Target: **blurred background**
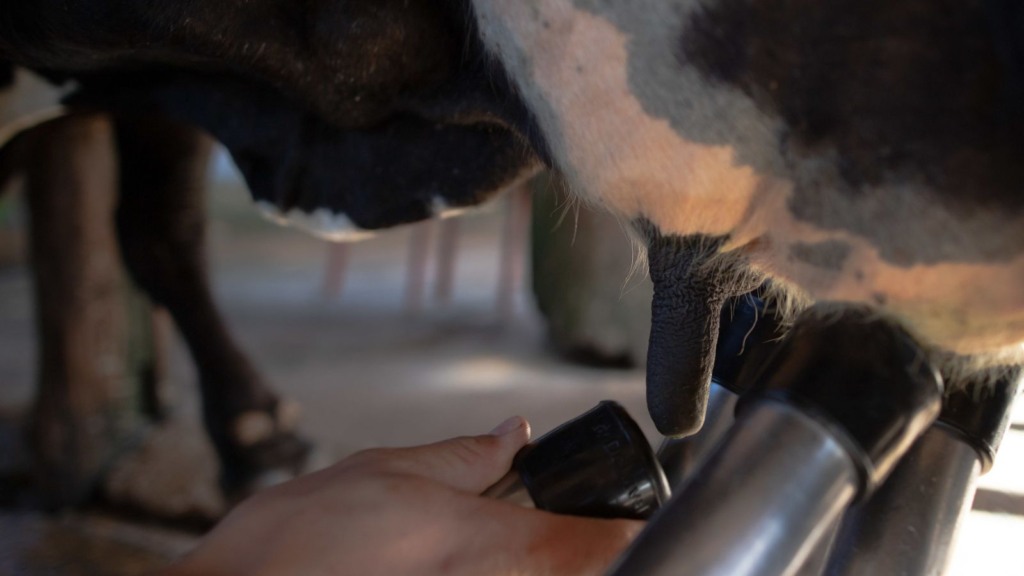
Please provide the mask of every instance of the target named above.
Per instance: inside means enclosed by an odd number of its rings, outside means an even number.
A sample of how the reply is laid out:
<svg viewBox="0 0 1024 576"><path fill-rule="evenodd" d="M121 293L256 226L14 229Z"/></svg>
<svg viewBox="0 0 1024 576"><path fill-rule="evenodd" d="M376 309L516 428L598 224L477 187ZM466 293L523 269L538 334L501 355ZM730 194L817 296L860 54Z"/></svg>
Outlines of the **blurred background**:
<svg viewBox="0 0 1024 576"><path fill-rule="evenodd" d="M356 244L333 245L262 219L228 159L218 151L210 169L209 251L212 286L230 328L257 367L278 391L302 406L300 430L316 444L317 456L325 464L367 447L419 444L457 435L483 433L512 413L531 421L535 437L608 398L622 403L658 445L644 402L643 362L649 318L650 287L644 271L636 272L632 243L618 222L569 202L557 182L545 176L457 219L433 221L382 233ZM161 357L158 389L167 417L159 424L141 424L90 495L88 506L43 513L31 495L33 478L24 429L38 378L34 299L24 198L16 184L0 203L0 575L113 575L145 573L187 550L227 506L217 488L217 463L200 426L195 372L185 348L166 317L151 312L124 280L130 316L143 319L144 344ZM985 477L957 549L954 574L1020 574L1015 546L1024 536L1024 412L1020 406L994 470Z"/></svg>

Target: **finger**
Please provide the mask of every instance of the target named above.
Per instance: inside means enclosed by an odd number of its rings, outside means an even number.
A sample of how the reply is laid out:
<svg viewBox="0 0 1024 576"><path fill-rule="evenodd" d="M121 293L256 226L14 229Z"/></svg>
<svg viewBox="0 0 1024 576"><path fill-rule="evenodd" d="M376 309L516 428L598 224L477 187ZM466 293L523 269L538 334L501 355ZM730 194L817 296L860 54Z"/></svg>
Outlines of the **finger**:
<svg viewBox="0 0 1024 576"><path fill-rule="evenodd" d="M395 471L418 475L466 492L479 493L496 482L510 470L515 455L530 439L530 428L528 422L517 416L502 423L488 435L460 437L422 446L398 449L390 452L391 461L388 467Z"/></svg>

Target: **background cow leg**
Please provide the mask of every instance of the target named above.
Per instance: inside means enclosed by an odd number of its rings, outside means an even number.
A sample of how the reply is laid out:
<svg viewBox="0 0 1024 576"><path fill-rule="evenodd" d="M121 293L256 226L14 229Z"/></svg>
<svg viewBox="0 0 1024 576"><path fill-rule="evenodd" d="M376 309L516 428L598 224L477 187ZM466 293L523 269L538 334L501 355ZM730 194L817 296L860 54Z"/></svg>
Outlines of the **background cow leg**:
<svg viewBox="0 0 1024 576"><path fill-rule="evenodd" d="M19 161L24 163L26 195L31 223L31 260L34 279L39 348L36 396L33 403L29 434L33 449L35 484L46 506L55 508L83 502L91 495L105 469L140 438L144 429L138 394L144 372L151 372L144 348L148 309L137 294L133 298L118 256L113 229L116 177L112 128L108 118L101 115L79 115L50 122L31 131L19 140Z"/></svg>
<svg viewBox="0 0 1024 576"><path fill-rule="evenodd" d="M222 463L222 485L228 493L237 494L268 473L298 473L303 466L310 446L292 431L297 419L296 405L281 400L267 385L233 341L217 311L208 284L204 249L205 213L205 185L212 141L190 126L148 118L119 118L116 124L119 151L121 156L121 200L117 212L117 228L124 260L133 277L153 299L169 311L187 343L199 373L205 425Z"/></svg>

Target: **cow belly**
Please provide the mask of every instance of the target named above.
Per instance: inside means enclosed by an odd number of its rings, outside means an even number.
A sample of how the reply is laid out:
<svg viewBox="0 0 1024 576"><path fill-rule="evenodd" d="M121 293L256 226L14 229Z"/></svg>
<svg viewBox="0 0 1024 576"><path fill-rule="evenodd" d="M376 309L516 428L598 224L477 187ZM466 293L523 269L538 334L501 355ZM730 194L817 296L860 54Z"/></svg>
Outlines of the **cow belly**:
<svg viewBox="0 0 1024 576"><path fill-rule="evenodd" d="M1018 348L1024 337L1024 299L1020 293L1021 279L1024 275L1024 260L1019 259L1008 265L944 264L904 269L881 263L873 250L864 250L848 264L852 268L869 271L863 278L852 275L839 277L832 286L813 295L818 299L869 303L891 313L924 339L944 349L961 354L977 355L998 352L1000 356L1007 349Z"/></svg>
<svg viewBox="0 0 1024 576"><path fill-rule="evenodd" d="M670 223L691 233L721 234L737 227L760 181L752 167L737 162L730 146L710 144L681 134L743 130L752 138L773 139L773 124L739 95L724 93L711 98L692 72L680 72L670 45L677 26L651 27L643 41L624 32L620 24L570 2L543 0L532 2L476 2L482 37L492 51L498 54L538 119L556 162L582 198L627 218L645 217L662 227ZM669 2L644 2L624 7L625 14L640 14L654 21L680 22L679 7ZM656 100L662 100L668 116L650 108ZM757 163L779 161L775 158L760 158Z"/></svg>
<svg viewBox="0 0 1024 576"><path fill-rule="evenodd" d="M592 0L537 0L522 2L474 0L483 41L503 63L539 121L553 157L580 196L628 220L645 218L667 234L730 235L729 249L745 251L755 266L792 284L816 300L868 303L894 315L927 340L952 352L973 353L1013 350L1024 340L1024 254L1024 220L995 206L959 211L955 205L937 205L925 184L883 182L851 195L833 166L837 151L827 148L795 159L781 143L786 123L740 90L711 81L681 63L680 37L698 4L692 0L623 2Z"/></svg>
<svg viewBox="0 0 1024 576"><path fill-rule="evenodd" d="M784 279L817 301L865 303L888 312L928 342L955 353L973 355L1018 348L1024 337L1024 255L996 257L1004 251L991 248L1004 244L1024 246L1024 220L980 210L969 216L927 205L927 194L912 191L880 190L853 203L831 188L823 188L816 193L822 204L838 208L842 215L834 227L826 228L798 217L792 210L792 185L762 186L739 226L733 230L729 248L745 251L753 264L773 277ZM870 224L874 227L870 238L854 232ZM903 198L901 203L885 202L885 198Z"/></svg>

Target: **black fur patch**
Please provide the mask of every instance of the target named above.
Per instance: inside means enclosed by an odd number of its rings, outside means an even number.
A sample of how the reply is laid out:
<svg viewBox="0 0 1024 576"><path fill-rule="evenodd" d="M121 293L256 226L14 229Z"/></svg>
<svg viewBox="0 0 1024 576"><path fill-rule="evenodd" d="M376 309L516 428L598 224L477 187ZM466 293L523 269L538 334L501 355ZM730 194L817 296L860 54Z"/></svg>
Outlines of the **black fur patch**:
<svg viewBox="0 0 1024 576"><path fill-rule="evenodd" d="M118 70L134 71L171 68L228 75L270 86L315 115L341 128L366 128L378 125L397 112L411 111L439 122L506 122L515 125L543 157L547 155L531 115L508 85L503 68L485 54L468 0L311 0L307 2L281 2L274 0L203 2L176 0L155 3L97 2L90 0L41 0L0 7L0 57L34 69L61 71L72 77L82 73Z"/></svg>
<svg viewBox="0 0 1024 576"><path fill-rule="evenodd" d="M14 66L8 63L0 61L0 89L4 89L10 87L14 81Z"/></svg>
<svg viewBox="0 0 1024 576"><path fill-rule="evenodd" d="M71 102L127 114L162 114L203 127L228 146L257 199L269 201L283 211L327 209L348 215L359 227L378 228L427 218L437 198L450 206L470 206L493 194L549 156L532 115L510 86L503 68L485 54L467 0L343 0L215 2L168 1L159 3L95 2L87 0L44 0L0 8L0 54L81 82L82 90Z"/></svg>
<svg viewBox="0 0 1024 576"><path fill-rule="evenodd" d="M99 106L124 115L158 114L200 125L226 146L246 179L254 199L270 202L282 212L296 209L309 213L321 208L347 215L359 228L378 229L432 217L432 204L439 199L451 207L471 206L486 200L539 162L521 136L496 123L450 124L428 121L410 114L395 115L373 128L342 130L296 108L272 90L228 79L168 73L138 77L127 83L122 75L101 82L97 77L85 82L85 89L70 100L73 105Z"/></svg>
<svg viewBox="0 0 1024 576"><path fill-rule="evenodd" d="M926 185L934 201L966 214L981 209L1004 215L1024 214L1024 100L1017 98L1022 80L1019 3L996 0L831 0L717 0L698 12L684 25L679 48L680 63L697 68L710 81L740 89L766 112L782 119L787 128L778 143L797 174L802 162L830 158L842 192L855 199L868 188L912 183ZM886 259L901 265L956 260L1000 261L1017 256L1024 247L1015 242L972 245L937 241L934 247L915 247L916 254L887 245L876 222L853 224L821 204L818 194L823 184L812 177L805 181L798 178L790 206L795 216L825 228L845 228L874 241Z"/></svg>
<svg viewBox="0 0 1024 576"><path fill-rule="evenodd" d="M817 243L795 243L790 248L790 254L792 258L820 269L838 272L842 270L846 260L852 250L848 243L836 240L829 240Z"/></svg>

